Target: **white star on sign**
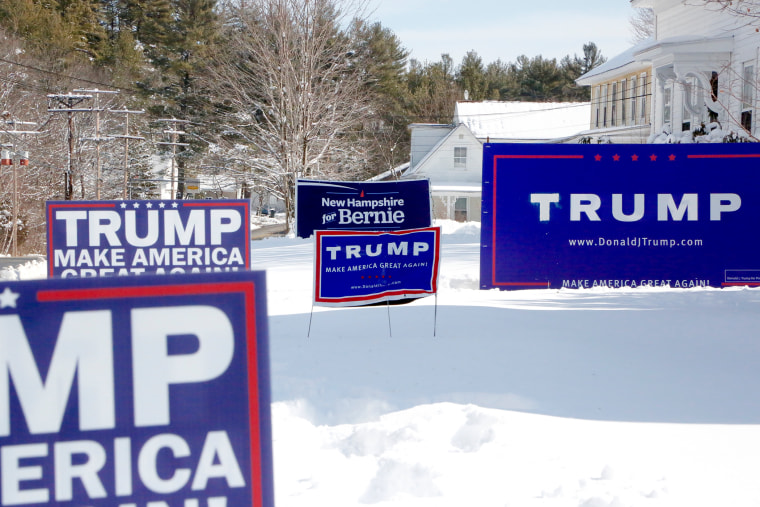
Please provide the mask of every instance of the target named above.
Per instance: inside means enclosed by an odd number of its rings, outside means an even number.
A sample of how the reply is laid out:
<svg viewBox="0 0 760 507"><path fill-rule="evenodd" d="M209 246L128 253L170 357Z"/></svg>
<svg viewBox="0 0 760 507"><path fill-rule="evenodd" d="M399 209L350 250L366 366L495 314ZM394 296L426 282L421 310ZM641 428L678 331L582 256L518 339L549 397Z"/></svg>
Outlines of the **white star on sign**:
<svg viewBox="0 0 760 507"><path fill-rule="evenodd" d="M152 208L153 204L151 202L147 202L149 203L146 203L146 207L148 208Z"/></svg>
<svg viewBox="0 0 760 507"><path fill-rule="evenodd" d="M140 204L138 202L134 202L136 203L133 203L133 207L136 209L139 208Z"/></svg>
<svg viewBox="0 0 760 507"><path fill-rule="evenodd" d="M160 202L159 205L159 207L163 209L164 207L165 209L165 204L164 202Z"/></svg>
<svg viewBox="0 0 760 507"><path fill-rule="evenodd" d="M123 202L120 205L121 208L123 209L127 207L127 204Z"/></svg>
<svg viewBox="0 0 760 507"><path fill-rule="evenodd" d="M0 308L10 307L11 308L16 308L16 301L20 295L19 293L15 293L7 286L4 291L0 295Z"/></svg>
<svg viewBox="0 0 760 507"><path fill-rule="evenodd" d="M174 202L173 201L172 206L173 208L177 208L178 207L178 203Z"/></svg>

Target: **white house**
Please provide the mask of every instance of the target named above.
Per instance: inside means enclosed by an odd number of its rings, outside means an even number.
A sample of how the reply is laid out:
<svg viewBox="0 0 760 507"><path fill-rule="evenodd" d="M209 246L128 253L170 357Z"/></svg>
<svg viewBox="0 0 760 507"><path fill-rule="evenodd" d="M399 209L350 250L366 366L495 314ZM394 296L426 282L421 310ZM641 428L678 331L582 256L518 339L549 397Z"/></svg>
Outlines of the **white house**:
<svg viewBox="0 0 760 507"><path fill-rule="evenodd" d="M757 76L760 35L752 17L734 14L713 3L694 2L686 0L630 0L634 8L651 8L654 13L655 24L653 37L579 78L576 83L592 87L592 101L591 132L596 135L613 135L623 126L649 131L647 142L681 142L720 141L726 135L755 139L757 132Z"/></svg>
<svg viewBox="0 0 760 507"><path fill-rule="evenodd" d="M612 58L577 79L576 83L582 86L591 86L591 96L590 126L587 118L587 128L580 134L591 142L610 142L618 144L629 143L645 143L651 134L651 78L652 72L650 63L636 60L634 56L638 51L652 45L650 40L630 48L625 52Z"/></svg>
<svg viewBox="0 0 760 507"><path fill-rule="evenodd" d="M411 153L410 168L403 174L402 179L429 178L431 187L434 218L462 221L478 221L480 217L481 183L482 171L482 144L463 123L456 126L415 124L411 126Z"/></svg>
<svg viewBox="0 0 760 507"><path fill-rule="evenodd" d="M457 102L452 125L428 124L411 124L411 148L409 168L405 168L402 179L427 178L431 181L434 217L462 221L480 221L481 201L483 142L567 142L586 126L590 108L590 103L487 102Z"/></svg>

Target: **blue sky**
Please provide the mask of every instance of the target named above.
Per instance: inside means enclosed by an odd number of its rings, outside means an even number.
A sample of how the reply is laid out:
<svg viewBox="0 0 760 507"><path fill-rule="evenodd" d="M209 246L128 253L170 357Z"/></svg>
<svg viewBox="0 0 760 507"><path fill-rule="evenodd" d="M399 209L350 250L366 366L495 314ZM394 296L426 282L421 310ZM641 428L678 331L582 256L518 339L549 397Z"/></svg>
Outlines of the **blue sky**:
<svg viewBox="0 0 760 507"><path fill-rule="evenodd" d="M499 59L505 62L514 62L519 55L560 59L566 55L582 54L583 44L593 40L608 59L632 45L628 19L635 13L628 0L584 0L580 2L563 0L374 0L372 12L369 17L390 29L400 38L404 47L411 52L410 57L423 61L439 61L441 53L449 53L457 66L467 51L474 49L486 64Z"/></svg>

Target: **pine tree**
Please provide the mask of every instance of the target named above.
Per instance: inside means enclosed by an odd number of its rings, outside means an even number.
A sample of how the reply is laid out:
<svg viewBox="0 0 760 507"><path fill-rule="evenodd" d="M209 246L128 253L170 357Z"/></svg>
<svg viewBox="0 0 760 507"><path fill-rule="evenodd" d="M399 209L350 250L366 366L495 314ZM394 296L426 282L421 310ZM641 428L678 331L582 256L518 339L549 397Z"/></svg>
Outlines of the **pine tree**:
<svg viewBox="0 0 760 507"><path fill-rule="evenodd" d="M97 0L58 0L58 8L63 21L73 36L73 49L96 61L102 58L107 42L107 35L99 14L99 4Z"/></svg>
<svg viewBox="0 0 760 507"><path fill-rule="evenodd" d="M460 88L466 91L468 99L474 101L482 101L488 99L488 86L485 69L483 65L482 60L474 50L467 52L462 61L457 71L457 82Z"/></svg>
<svg viewBox="0 0 760 507"><path fill-rule="evenodd" d="M419 122L450 123L456 102L463 97L463 92L456 82L453 60L448 54L443 54L439 62L421 64L415 60L410 61L410 70L407 82L412 96L411 108L415 119Z"/></svg>
<svg viewBox="0 0 760 507"><path fill-rule="evenodd" d="M378 167L392 168L408 158L409 140L408 126L410 120L407 110L410 98L404 79L405 68L408 53L396 35L389 29L384 27L378 22L369 24L359 18L353 22L350 36L354 42L352 58L355 67L361 70L363 79L376 105L374 120L365 124L361 141L369 146L371 154L366 167L376 174Z"/></svg>
<svg viewBox="0 0 760 507"><path fill-rule="evenodd" d="M533 58L529 58L524 55L520 55L517 59L515 67L519 75L520 89L520 94L523 99L533 101L547 101L561 97L561 91L564 81L562 73L556 59L545 59L540 55Z"/></svg>

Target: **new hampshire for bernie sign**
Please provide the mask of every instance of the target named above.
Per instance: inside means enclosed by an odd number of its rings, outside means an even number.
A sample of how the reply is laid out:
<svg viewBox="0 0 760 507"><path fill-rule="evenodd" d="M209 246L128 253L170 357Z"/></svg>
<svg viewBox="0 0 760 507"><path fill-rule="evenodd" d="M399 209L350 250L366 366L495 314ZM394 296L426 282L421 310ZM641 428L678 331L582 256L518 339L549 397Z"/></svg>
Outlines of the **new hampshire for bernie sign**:
<svg viewBox="0 0 760 507"><path fill-rule="evenodd" d="M760 236L756 230L760 219L760 144L624 145L528 145L484 144L481 261L481 287L485 289L627 287L650 286L690 287L705 286L760 285Z"/></svg>
<svg viewBox="0 0 760 507"><path fill-rule="evenodd" d="M245 200L217 200L137 201L52 201L47 203L48 247L48 276L53 277L81 277L96 276L234 271L250 269L250 229L249 202Z"/></svg>
<svg viewBox="0 0 760 507"><path fill-rule="evenodd" d="M273 507L273 493L265 273L247 271L237 273L56 279L0 283L0 505L79 507L101 505L120 507Z"/></svg>
<svg viewBox="0 0 760 507"><path fill-rule="evenodd" d="M368 182L298 180L296 188L296 232L299 237L308 238L318 230L390 231L395 230L405 230L432 226L432 213L429 181L425 179L415 180Z"/></svg>

